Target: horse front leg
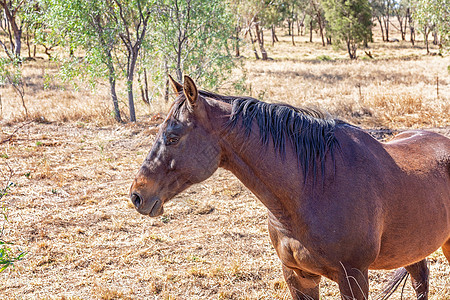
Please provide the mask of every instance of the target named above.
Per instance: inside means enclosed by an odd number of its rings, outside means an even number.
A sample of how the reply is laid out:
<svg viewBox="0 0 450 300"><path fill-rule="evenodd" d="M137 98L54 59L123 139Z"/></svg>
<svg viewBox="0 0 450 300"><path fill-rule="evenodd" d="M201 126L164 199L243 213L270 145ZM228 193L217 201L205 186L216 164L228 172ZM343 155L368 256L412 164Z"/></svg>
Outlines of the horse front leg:
<svg viewBox="0 0 450 300"><path fill-rule="evenodd" d="M342 268L338 273L338 283L342 300L367 300L369 291L368 274L368 268L356 268L342 264Z"/></svg>
<svg viewBox="0 0 450 300"><path fill-rule="evenodd" d="M321 276L313 274L303 271L299 269L293 269L286 267L284 264L282 267L285 280L292 296L294 300L319 300L319 285L321 278Z"/></svg>

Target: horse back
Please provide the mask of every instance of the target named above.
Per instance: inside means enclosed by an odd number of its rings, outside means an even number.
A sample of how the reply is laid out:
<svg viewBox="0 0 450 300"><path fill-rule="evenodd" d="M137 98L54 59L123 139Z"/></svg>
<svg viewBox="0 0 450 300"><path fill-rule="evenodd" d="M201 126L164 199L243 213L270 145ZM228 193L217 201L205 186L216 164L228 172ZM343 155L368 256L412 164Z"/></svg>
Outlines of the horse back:
<svg viewBox="0 0 450 300"><path fill-rule="evenodd" d="M421 174L432 173L436 175L440 174L447 179L450 186L450 139L442 135L428 131L418 130L413 131L406 131L396 136L390 141L383 144L384 148L390 155L401 169L407 173Z"/></svg>

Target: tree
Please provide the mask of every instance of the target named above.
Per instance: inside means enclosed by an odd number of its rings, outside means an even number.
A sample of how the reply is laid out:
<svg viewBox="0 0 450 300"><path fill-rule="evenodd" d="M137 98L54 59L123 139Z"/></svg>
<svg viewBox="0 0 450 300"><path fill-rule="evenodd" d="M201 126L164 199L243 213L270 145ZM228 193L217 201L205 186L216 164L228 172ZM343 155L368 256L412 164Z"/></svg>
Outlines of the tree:
<svg viewBox="0 0 450 300"><path fill-rule="evenodd" d="M63 64L61 71L64 79L72 79L83 74L82 78L86 78L95 79L101 77L105 77L109 80L111 96L114 108L114 116L118 123L122 121L120 113L116 91L116 80L118 76L114 59L114 52L117 51L119 40L117 23L115 18L109 12L109 1L97 0L88 1L76 0L42 0L39 2L40 8L40 14L36 16L38 35L43 39L58 44L63 47L68 47L71 55L75 49L81 48L86 54L80 59L73 56L60 58Z"/></svg>
<svg viewBox="0 0 450 300"><path fill-rule="evenodd" d="M427 53L430 53L428 41L429 33L434 30L440 37L439 46L440 44L440 51L450 46L450 9L449 11L450 4L450 0L414 0L413 3L414 10L413 11L413 17L418 23L424 35Z"/></svg>
<svg viewBox="0 0 450 300"><path fill-rule="evenodd" d="M396 17L398 21L399 27L393 24L391 25L395 28L399 31L400 31L401 35L402 41L406 41L406 33L407 21L408 15L407 17L408 8L403 1L399 1L399 2L393 4L392 10L395 14Z"/></svg>
<svg viewBox="0 0 450 300"><path fill-rule="evenodd" d="M371 12L369 4L367 0L324 0L322 1L325 12L325 15L334 38L339 43L345 42L350 58L355 60L357 57L356 53L358 44L370 40L371 36L371 28L372 24L371 19Z"/></svg>
<svg viewBox="0 0 450 300"><path fill-rule="evenodd" d="M130 116L130 121L136 121L133 93L133 84L135 69L140 50L146 34L149 20L153 6L153 2L140 0L116 0L112 1L102 0L83 1L79 0L41 0L41 6L45 8L45 24L39 28L52 32L46 34L47 39L59 38L58 44L69 47L71 55L75 49L81 48L86 52L82 60L71 56L65 59L64 73L69 77L75 76L82 72L89 72L91 78L108 77L111 95L113 102L115 119L120 122L121 118L116 91L116 81L120 74L117 70L123 68L127 86L127 91ZM40 23L44 18L39 18Z"/></svg>
<svg viewBox="0 0 450 300"><path fill-rule="evenodd" d="M389 28L391 23L390 18L393 11L392 10L395 0L370 0L369 2L373 12L374 17L376 18L379 23L383 41L389 41Z"/></svg>
<svg viewBox="0 0 450 300"><path fill-rule="evenodd" d="M12 52L15 57L20 57L21 53L22 26L18 17L17 17L20 10L24 4L26 0L14 1L0 0L0 4L3 9L4 15L8 23L7 28L7 32L10 39L10 43ZM11 52L10 51L4 42L0 41L0 43L9 57L12 58ZM11 35L10 29L14 32ZM12 39L12 35L14 36L14 40Z"/></svg>
<svg viewBox="0 0 450 300"><path fill-rule="evenodd" d="M119 36L127 52L126 73L126 77L128 100L130 116L130 121L135 122L136 118L133 91L133 84L135 69L139 53L147 31L148 22L151 15L151 10L153 7L154 1L137 0L115 0L113 1L106 1L108 4L109 13L119 27Z"/></svg>
<svg viewBox="0 0 450 300"><path fill-rule="evenodd" d="M318 24L322 42L322 45L325 46L324 29L324 19L322 15L323 15L323 10L320 4L319 0L311 0L311 5L315 14L316 19Z"/></svg>
<svg viewBox="0 0 450 300"><path fill-rule="evenodd" d="M157 9L155 14L155 18L152 22L152 30L148 32L148 38L143 45L148 60L144 67L148 68L150 75L159 94L166 93L167 89L167 74L175 73L178 81L183 81L183 74L188 74L204 86L215 87L223 80L231 69L233 62L229 47L230 38L235 34L235 23L226 2L219 0L202 1L198 0L158 0L156 4Z"/></svg>

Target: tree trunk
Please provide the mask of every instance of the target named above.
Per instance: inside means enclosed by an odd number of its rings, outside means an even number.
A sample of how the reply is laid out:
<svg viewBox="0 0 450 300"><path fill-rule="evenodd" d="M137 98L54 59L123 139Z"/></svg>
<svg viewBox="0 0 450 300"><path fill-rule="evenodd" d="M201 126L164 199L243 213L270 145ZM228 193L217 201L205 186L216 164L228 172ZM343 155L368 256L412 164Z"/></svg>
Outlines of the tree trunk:
<svg viewBox="0 0 450 300"><path fill-rule="evenodd" d="M352 60L356 59L356 52L357 48L356 44L352 43L352 41L351 40L347 40L347 47L350 59L352 59Z"/></svg>
<svg viewBox="0 0 450 300"><path fill-rule="evenodd" d="M146 68L143 68L143 83L141 80L139 75L138 77L138 81L140 85L142 99L145 103L150 104L150 100L148 90L148 84Z"/></svg>
<svg viewBox="0 0 450 300"><path fill-rule="evenodd" d="M252 33L251 28L249 28L248 31L251 41L252 47L253 53L254 51L255 57L258 61L260 58L257 52Z"/></svg>
<svg viewBox="0 0 450 300"><path fill-rule="evenodd" d="M177 58L177 62L176 73L178 82L183 82L183 78L181 62L182 45L179 41L178 45Z"/></svg>
<svg viewBox="0 0 450 300"><path fill-rule="evenodd" d="M115 77L110 74L109 78L110 88L111 97L113 102L114 110L114 116L116 121L120 123L122 122L120 111L118 103L118 100L116 92L116 84Z"/></svg>
<svg viewBox="0 0 450 300"><path fill-rule="evenodd" d="M262 57L263 60L267 60L268 58L267 52L266 51L264 47L264 42L263 33L262 29L259 28L259 25L256 21L255 26L256 34Z"/></svg>
<svg viewBox="0 0 450 300"><path fill-rule="evenodd" d="M410 33L410 40L412 45L414 46L415 42L415 31L413 22L412 17L410 12L410 8L407 8L406 12L407 20L409 25ZM405 28L406 26L406 21L405 23ZM406 33L406 30L405 31Z"/></svg>
<svg viewBox="0 0 450 300"><path fill-rule="evenodd" d="M22 28L19 28L16 22L15 15L16 10L20 7L18 7L12 11L14 12L12 14L11 12L8 5L5 0L4 1L0 1L0 5L2 5L4 9L5 15L11 28L12 28L14 36L14 47L13 52L16 57L20 57L21 49L21 44Z"/></svg>
<svg viewBox="0 0 450 300"><path fill-rule="evenodd" d="M295 41L294 34L292 34L291 37L292 45L295 46Z"/></svg>
<svg viewBox="0 0 450 300"><path fill-rule="evenodd" d="M429 33L428 26L425 26L424 33L424 41L426 46L427 54L430 54L429 47L428 37Z"/></svg>
<svg viewBox="0 0 450 300"><path fill-rule="evenodd" d="M310 33L309 40L312 44L313 40L312 36L313 28L313 22L311 18L310 23Z"/></svg>
<svg viewBox="0 0 450 300"><path fill-rule="evenodd" d="M323 29L322 19L320 11L318 9L317 14L317 16L319 28L320 33L322 41L322 45L324 46L326 45L325 42L324 34Z"/></svg>
<svg viewBox="0 0 450 300"><path fill-rule="evenodd" d="M113 63L113 59L111 53L111 51L107 51L106 54L107 54L108 62L108 68L109 74L108 74L110 86L110 90L111 96L113 102L114 110L114 116L116 121L120 123L122 122L118 101L118 98L116 92L116 86L115 71Z"/></svg>
<svg viewBox="0 0 450 300"><path fill-rule="evenodd" d="M134 102L133 93L133 86L134 72L137 59L138 51L139 50L134 49L131 53L131 57L129 57L128 67L127 74L128 104L129 104L130 120L132 122L136 122L136 118Z"/></svg>
<svg viewBox="0 0 450 300"><path fill-rule="evenodd" d="M315 9L318 24L321 37L322 41L322 45L325 46L325 41L323 29L323 25L321 13L320 8L316 2L315 1L311 1L314 11Z"/></svg>
<svg viewBox="0 0 450 300"><path fill-rule="evenodd" d="M275 25L272 25L271 29L272 35L272 46L276 43L274 42L278 42L279 40L276 34L275 29Z"/></svg>
<svg viewBox="0 0 450 300"><path fill-rule="evenodd" d="M166 103L169 101L169 80L168 76L169 74L168 61L167 56L164 60L164 67L166 74L167 79L165 83L165 86L164 99Z"/></svg>
<svg viewBox="0 0 450 300"><path fill-rule="evenodd" d="M383 23L380 17L376 16L378 17L376 17L379 23L382 36L383 43L384 42L386 41L385 36L383 25Z"/></svg>
<svg viewBox="0 0 450 300"><path fill-rule="evenodd" d="M236 57L240 57L240 53L239 40L239 34L241 30L240 26L236 26L235 29L235 55Z"/></svg>
<svg viewBox="0 0 450 300"><path fill-rule="evenodd" d="M32 57L31 54L30 40L29 35L29 31L27 28L26 41L27 47L28 57L30 58Z"/></svg>
<svg viewBox="0 0 450 300"><path fill-rule="evenodd" d="M404 22L403 36L403 40L407 41L406 40L407 24L408 19L407 15L405 15Z"/></svg>
<svg viewBox="0 0 450 300"><path fill-rule="evenodd" d="M18 29L17 33L14 29L15 42L15 46L14 53L16 56L16 57L20 57L21 55L21 43L22 29Z"/></svg>
<svg viewBox="0 0 450 300"><path fill-rule="evenodd" d="M385 31L386 41L389 42L389 8L385 19Z"/></svg>
<svg viewBox="0 0 450 300"><path fill-rule="evenodd" d="M432 34L433 36L433 43L434 45L438 45L439 43L438 33L437 33L436 29L435 29Z"/></svg>

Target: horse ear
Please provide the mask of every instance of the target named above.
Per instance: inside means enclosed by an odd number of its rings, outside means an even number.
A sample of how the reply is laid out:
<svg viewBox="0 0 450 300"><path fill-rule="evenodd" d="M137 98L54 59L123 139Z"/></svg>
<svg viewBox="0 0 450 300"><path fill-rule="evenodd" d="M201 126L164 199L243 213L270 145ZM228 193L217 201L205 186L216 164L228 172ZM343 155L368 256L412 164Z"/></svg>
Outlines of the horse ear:
<svg viewBox="0 0 450 300"><path fill-rule="evenodd" d="M194 82L190 77L185 75L184 78L184 82L183 91L186 98L192 106L195 106L197 99L198 95L198 91L196 86Z"/></svg>
<svg viewBox="0 0 450 300"><path fill-rule="evenodd" d="M174 92L178 94L179 93L183 90L183 86L179 83L173 79L171 75L168 75L169 79L169 83L170 82L172 87L174 91Z"/></svg>

